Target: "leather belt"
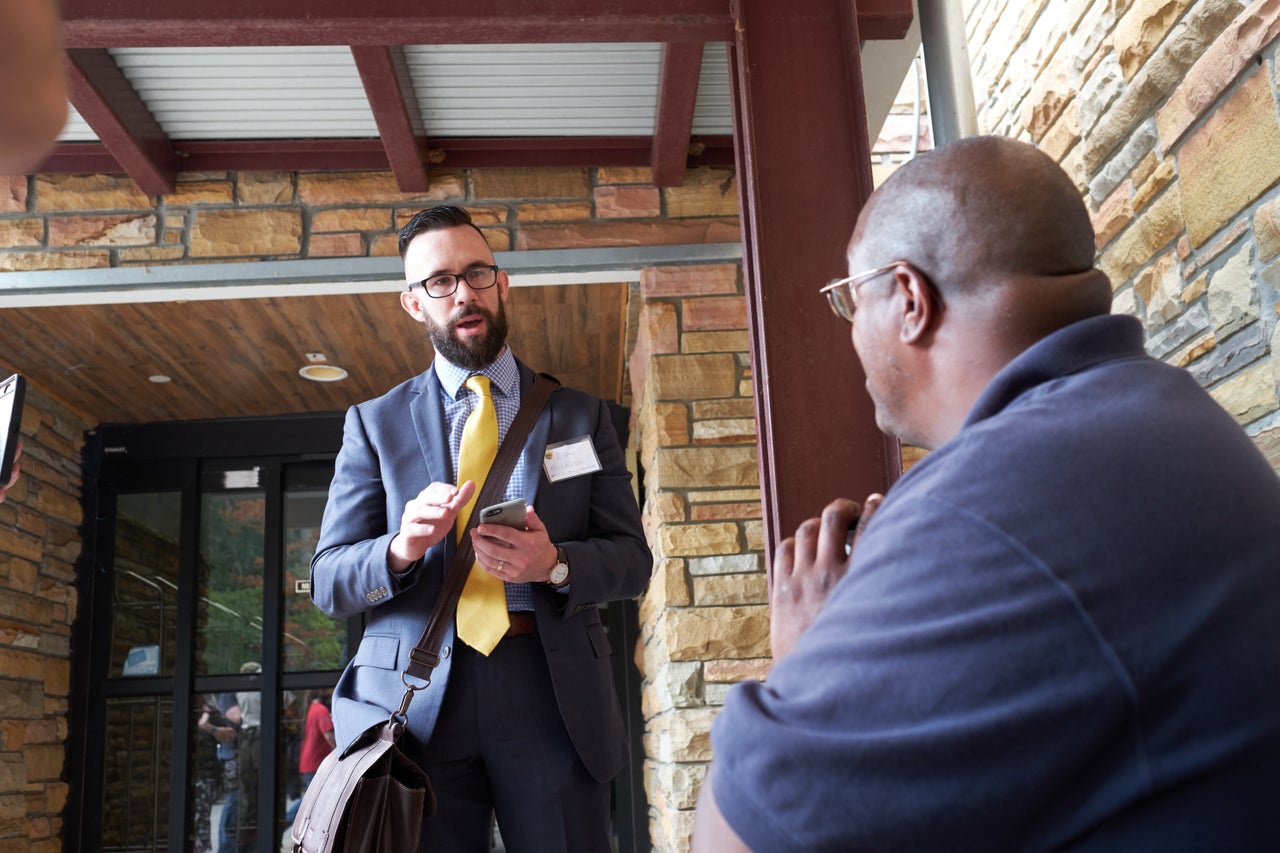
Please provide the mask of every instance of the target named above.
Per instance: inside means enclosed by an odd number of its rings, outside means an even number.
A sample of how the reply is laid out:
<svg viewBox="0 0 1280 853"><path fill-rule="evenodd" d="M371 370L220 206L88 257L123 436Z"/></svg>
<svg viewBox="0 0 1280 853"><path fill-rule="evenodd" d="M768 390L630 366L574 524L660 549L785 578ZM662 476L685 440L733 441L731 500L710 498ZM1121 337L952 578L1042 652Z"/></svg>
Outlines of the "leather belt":
<svg viewBox="0 0 1280 853"><path fill-rule="evenodd" d="M534 615L531 611L510 611L508 615L510 624L503 637L511 637L525 635L536 634L536 626Z"/></svg>

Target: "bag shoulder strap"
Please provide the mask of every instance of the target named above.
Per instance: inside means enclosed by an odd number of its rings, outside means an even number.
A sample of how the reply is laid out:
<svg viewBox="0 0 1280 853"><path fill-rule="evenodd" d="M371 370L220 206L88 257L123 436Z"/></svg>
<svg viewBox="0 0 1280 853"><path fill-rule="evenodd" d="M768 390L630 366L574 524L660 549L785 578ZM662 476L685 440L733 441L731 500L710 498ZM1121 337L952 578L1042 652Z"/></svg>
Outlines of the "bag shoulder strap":
<svg viewBox="0 0 1280 853"><path fill-rule="evenodd" d="M476 525L479 513L473 513L459 539L452 563L445 577L444 583L418 643L410 652L404 674L430 683L431 672L440 662L440 648L443 641L443 627L452 617L467 577L474 562L474 554L470 531ZM530 432L553 392L561 388L561 383L548 373L538 373L535 378L500 446L475 502L476 507L488 506L501 498ZM423 687L412 687L406 682L408 689L399 714L406 712L413 691Z"/></svg>

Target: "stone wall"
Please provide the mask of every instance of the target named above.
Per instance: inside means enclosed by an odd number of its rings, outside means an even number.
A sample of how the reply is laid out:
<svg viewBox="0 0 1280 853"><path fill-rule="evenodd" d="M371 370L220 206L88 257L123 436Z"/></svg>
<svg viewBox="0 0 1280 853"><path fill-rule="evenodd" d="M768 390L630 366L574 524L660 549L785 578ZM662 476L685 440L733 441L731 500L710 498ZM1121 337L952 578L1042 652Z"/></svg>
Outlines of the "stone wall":
<svg viewBox="0 0 1280 853"><path fill-rule="evenodd" d="M1280 0L1030 0L965 0L965 9L981 130L1032 141L1067 168L1090 206L1100 247L1099 265L1113 280L1116 310L1144 320L1151 354L1188 369L1247 430L1280 471L1280 299L1280 112L1276 102Z"/></svg>
<svg viewBox="0 0 1280 853"><path fill-rule="evenodd" d="M77 605L74 563L81 549L78 526L82 523L80 453L88 423L35 388L29 388L22 423L23 444L22 476L0 505L0 853L60 850L61 814L69 789L62 779L71 668L71 628Z"/></svg>
<svg viewBox="0 0 1280 853"><path fill-rule="evenodd" d="M647 268L641 278L639 331L630 364L636 438L644 474L644 520L655 557L654 576L640 610L642 645L636 659L644 677L645 775L654 851L687 851L698 789L711 757L709 729L725 693L736 680L763 678L770 663L763 535L746 305L741 269L735 265Z"/></svg>
<svg viewBox="0 0 1280 853"><path fill-rule="evenodd" d="M649 168L433 170L430 191L420 194L399 193L390 172L329 173L251 172L181 174L173 195L151 197L141 193L127 177L106 175L56 175L0 177L0 272L138 265L398 255L397 232L414 212L438 202L466 206L495 250L735 242L740 240L733 169L709 167L689 170L682 187L654 188Z"/></svg>

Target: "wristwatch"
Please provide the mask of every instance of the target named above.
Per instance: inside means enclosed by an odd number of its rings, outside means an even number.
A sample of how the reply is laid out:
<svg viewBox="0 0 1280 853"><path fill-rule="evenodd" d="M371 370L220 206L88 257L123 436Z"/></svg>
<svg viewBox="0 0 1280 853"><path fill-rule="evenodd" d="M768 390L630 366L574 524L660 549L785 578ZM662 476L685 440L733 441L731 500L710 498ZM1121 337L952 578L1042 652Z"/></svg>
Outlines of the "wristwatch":
<svg viewBox="0 0 1280 853"><path fill-rule="evenodd" d="M548 580L548 584L554 589L558 589L562 588L568 584L569 574L569 565L567 553L563 547L556 545L557 561L551 569Z"/></svg>

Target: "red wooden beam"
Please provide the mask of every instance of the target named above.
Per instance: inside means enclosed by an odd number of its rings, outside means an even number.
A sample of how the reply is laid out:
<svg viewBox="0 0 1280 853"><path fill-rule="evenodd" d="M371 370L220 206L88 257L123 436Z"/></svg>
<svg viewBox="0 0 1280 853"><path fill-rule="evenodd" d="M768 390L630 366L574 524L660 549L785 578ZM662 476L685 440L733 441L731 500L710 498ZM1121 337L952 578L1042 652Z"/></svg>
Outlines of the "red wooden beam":
<svg viewBox="0 0 1280 853"><path fill-rule="evenodd" d="M727 0L524 0L438 0L429 4L416 0L380 0L356 5L346 0L153 0L63 0L64 42L69 47L244 45L352 45L564 42L726 41L733 37Z"/></svg>
<svg viewBox="0 0 1280 853"><path fill-rule="evenodd" d="M834 317L818 291L826 281L845 272L845 248L858 213L873 188L856 19L849 0L734 0L737 36L730 59L734 93L734 116L757 425L766 556L807 517L817 515L828 501L843 495L857 500L886 487L899 467L897 445L880 434L851 342L848 324ZM810 423L820 413L817 429L795 429L797 422Z"/></svg>
<svg viewBox="0 0 1280 853"><path fill-rule="evenodd" d="M166 135L106 49L82 49L67 50L68 87L71 103L93 130L118 164L116 171L123 171L148 195L163 195L172 192L177 168L177 159Z"/></svg>
<svg viewBox="0 0 1280 853"><path fill-rule="evenodd" d="M683 183L687 162L703 55L704 45L696 43L668 43L663 46L651 162L654 184L659 187L678 186Z"/></svg>
<svg viewBox="0 0 1280 853"><path fill-rule="evenodd" d="M351 50L375 119L387 158L400 190L409 193L424 192L428 190L429 180L426 165L427 143L412 83L407 68L402 47L352 46Z"/></svg>
<svg viewBox="0 0 1280 853"><path fill-rule="evenodd" d="M855 0L858 30L861 40L898 40L904 38L914 17L912 0Z"/></svg>
<svg viewBox="0 0 1280 853"><path fill-rule="evenodd" d="M389 168L386 151L378 139L310 139L302 140L241 140L176 142L175 149L184 171L348 171L385 170ZM551 167L648 166L653 145L651 137L504 138L470 138L436 139L429 156L437 168L517 167ZM121 168L110 151L101 143L61 143L33 173L52 174L119 173ZM732 137L710 136L693 139L689 159L689 166L723 166L734 164Z"/></svg>

